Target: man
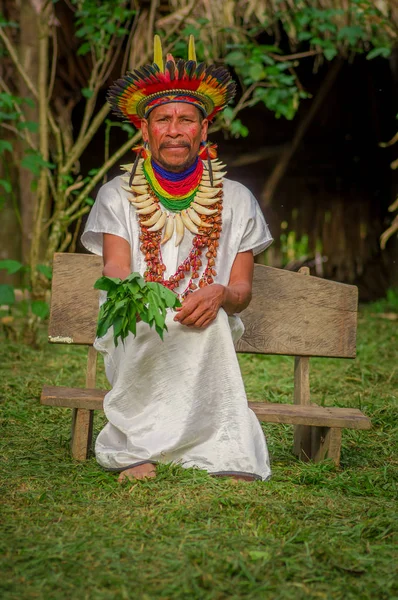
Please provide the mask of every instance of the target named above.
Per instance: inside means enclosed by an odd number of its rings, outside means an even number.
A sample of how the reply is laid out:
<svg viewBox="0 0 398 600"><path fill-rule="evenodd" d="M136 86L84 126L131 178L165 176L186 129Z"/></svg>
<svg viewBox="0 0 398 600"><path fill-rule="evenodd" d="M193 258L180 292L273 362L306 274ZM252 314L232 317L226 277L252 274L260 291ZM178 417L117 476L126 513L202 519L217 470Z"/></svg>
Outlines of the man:
<svg viewBox="0 0 398 600"><path fill-rule="evenodd" d="M148 281L158 281L179 295L183 306L167 316L168 331L163 342L143 322L137 323L137 337L130 336L115 349L111 330L94 345L104 356L106 372L113 389L105 397L104 408L108 422L96 441L96 458L104 468L120 472L119 480L156 476L157 462L174 462L186 467L199 467L215 475L226 475L241 479L268 479L270 472L266 443L259 423L248 407L234 347L244 329L238 315L250 302L253 271L253 255L267 247L272 240L256 200L244 186L224 178L223 165L215 159L213 149L206 144L208 123L233 97L235 88L226 69L197 64L191 40L188 61L177 62L169 55L164 66L159 40L155 37L155 63L127 75L112 86L109 100L115 112L142 128L144 147L139 150L129 178L117 177L101 188L82 237L83 244L92 252L103 255L105 276L124 278L136 270Z"/></svg>

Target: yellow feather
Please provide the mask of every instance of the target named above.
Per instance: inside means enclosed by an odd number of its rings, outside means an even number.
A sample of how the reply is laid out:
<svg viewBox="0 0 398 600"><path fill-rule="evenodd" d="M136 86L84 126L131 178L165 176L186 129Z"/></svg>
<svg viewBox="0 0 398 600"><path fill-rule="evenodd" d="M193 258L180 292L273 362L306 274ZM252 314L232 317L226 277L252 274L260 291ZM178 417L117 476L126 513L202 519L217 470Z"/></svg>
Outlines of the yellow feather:
<svg viewBox="0 0 398 600"><path fill-rule="evenodd" d="M159 35L155 35L154 38L154 64L156 64L159 68L162 73L164 72L164 67L162 49L161 39L160 39Z"/></svg>
<svg viewBox="0 0 398 600"><path fill-rule="evenodd" d="M188 53L188 60L191 60L196 62L197 58L196 60L195 42L193 34L189 36Z"/></svg>

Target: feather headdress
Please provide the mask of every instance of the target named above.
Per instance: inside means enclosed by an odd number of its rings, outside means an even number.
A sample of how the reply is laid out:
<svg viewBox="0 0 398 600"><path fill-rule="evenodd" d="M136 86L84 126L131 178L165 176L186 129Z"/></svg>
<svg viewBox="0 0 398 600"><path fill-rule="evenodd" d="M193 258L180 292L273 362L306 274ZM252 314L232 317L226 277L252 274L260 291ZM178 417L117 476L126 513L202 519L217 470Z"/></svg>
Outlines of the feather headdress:
<svg viewBox="0 0 398 600"><path fill-rule="evenodd" d="M146 118L153 109L162 104L173 102L187 102L195 105L207 119L212 120L216 114L226 106L235 95L236 86L226 68L213 65L207 66L203 63L197 63L193 36L190 36L188 50L188 60L175 59L169 53L164 65L160 38L156 35L154 41L154 62L126 74L123 78L119 79L111 86L107 98L115 114L140 128L142 118Z"/></svg>

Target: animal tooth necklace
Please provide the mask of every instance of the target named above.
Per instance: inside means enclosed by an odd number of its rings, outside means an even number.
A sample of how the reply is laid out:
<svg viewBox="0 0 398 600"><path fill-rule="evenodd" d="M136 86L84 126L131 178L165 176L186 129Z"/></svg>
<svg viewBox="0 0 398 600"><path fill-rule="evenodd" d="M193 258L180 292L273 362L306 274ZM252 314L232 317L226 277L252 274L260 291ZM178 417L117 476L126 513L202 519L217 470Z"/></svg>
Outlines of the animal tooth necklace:
<svg viewBox="0 0 398 600"><path fill-rule="evenodd" d="M153 163L148 155L145 159L139 159L130 186L123 188L134 195L128 200L136 209L141 231L140 240L140 248L144 255L147 266L144 276L146 281L157 281L172 290L176 290L190 274L189 280L184 291L179 294L182 298L199 287L201 288L214 282L213 278L217 273L214 267L222 228L222 212L223 178L226 173L221 171L225 166L217 160L211 160L212 176L212 185L209 172L200 158L185 174L185 179L179 174L170 174ZM161 246L170 240L175 233L175 246L180 245L185 233L185 228L195 235L190 253L173 274L168 279L164 279L165 266L162 259ZM203 267L202 259L204 251L208 263ZM126 171L131 171L132 165L121 166ZM124 181L129 182L130 177L123 177Z"/></svg>

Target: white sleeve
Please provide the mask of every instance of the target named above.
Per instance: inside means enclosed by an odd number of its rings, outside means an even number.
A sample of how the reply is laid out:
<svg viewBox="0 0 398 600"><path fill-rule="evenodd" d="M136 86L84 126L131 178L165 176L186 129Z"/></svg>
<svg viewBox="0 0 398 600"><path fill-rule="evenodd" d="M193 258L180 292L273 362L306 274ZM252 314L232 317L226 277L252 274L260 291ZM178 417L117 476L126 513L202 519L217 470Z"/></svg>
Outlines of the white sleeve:
<svg viewBox="0 0 398 600"><path fill-rule="evenodd" d="M102 255L103 247L103 234L106 233L116 235L125 239L131 244L127 221L129 213L128 201L121 195L118 188L119 178L115 178L101 187L99 191L95 202L91 210L83 233L81 239L83 246L93 253L98 255Z"/></svg>
<svg viewBox="0 0 398 600"><path fill-rule="evenodd" d="M238 252L242 252L252 250L254 256L260 253L264 250L272 243L273 239L258 202L250 191L246 189L249 195L249 201L245 203L245 223L242 229L242 235L240 241Z"/></svg>

